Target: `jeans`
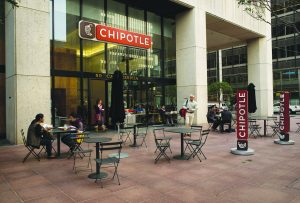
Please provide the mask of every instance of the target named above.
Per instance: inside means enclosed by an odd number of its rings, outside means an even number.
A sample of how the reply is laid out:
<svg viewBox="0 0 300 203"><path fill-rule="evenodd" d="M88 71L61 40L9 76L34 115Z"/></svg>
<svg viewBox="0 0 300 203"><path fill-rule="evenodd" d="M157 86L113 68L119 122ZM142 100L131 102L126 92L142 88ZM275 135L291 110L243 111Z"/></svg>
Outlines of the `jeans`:
<svg viewBox="0 0 300 203"><path fill-rule="evenodd" d="M68 134L66 135L61 138L61 141L66 145L70 147L68 148L74 148L75 146L74 140L70 138L72 138L72 135Z"/></svg>
<svg viewBox="0 0 300 203"><path fill-rule="evenodd" d="M41 138L40 144L44 146L46 146L46 150L48 158L50 155L51 157L52 151L52 143L51 139L47 138Z"/></svg>

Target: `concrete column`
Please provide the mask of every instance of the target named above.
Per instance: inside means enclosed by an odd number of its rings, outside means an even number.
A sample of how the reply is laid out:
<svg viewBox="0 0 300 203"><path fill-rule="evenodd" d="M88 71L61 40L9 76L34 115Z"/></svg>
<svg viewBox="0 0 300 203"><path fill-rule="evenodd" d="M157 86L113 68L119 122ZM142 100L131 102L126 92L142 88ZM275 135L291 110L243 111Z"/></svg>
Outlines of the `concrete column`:
<svg viewBox="0 0 300 203"><path fill-rule="evenodd" d="M255 39L248 42L248 46L247 50L248 52L248 83L253 83L256 87L255 86L256 92L256 97L257 111L254 115L265 116L269 116L273 114L273 83L272 60L272 46L271 29L271 25L266 25L266 36L262 38Z"/></svg>
<svg viewBox="0 0 300 203"><path fill-rule="evenodd" d="M19 2L19 7L13 9L9 3L5 3L5 38L6 42L5 46L6 52L6 123L7 139L13 144L18 144L22 143L20 131L22 128L27 133L28 126L38 112L45 114L45 122L51 123L51 115L50 106L51 102L50 97L50 42L49 38L50 34L49 4L49 0L23 0Z"/></svg>
<svg viewBox="0 0 300 203"><path fill-rule="evenodd" d="M206 35L206 12L197 8L194 8L180 14L176 18L176 58L177 100L177 104L179 109L182 107L185 97L189 97L190 94L194 94L198 103L198 109L195 115L194 124L206 123L207 121L206 117L207 109L207 56Z"/></svg>

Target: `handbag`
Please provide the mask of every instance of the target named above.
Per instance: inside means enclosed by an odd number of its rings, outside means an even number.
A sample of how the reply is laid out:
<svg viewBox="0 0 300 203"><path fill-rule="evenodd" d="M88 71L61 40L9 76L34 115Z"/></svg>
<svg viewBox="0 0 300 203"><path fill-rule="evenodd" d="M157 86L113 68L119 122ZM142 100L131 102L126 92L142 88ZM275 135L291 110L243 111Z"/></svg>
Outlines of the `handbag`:
<svg viewBox="0 0 300 203"><path fill-rule="evenodd" d="M187 110L188 109L183 108L182 107L179 111L180 116L184 118L185 118ZM187 106L188 100L187 99L185 106L186 108Z"/></svg>

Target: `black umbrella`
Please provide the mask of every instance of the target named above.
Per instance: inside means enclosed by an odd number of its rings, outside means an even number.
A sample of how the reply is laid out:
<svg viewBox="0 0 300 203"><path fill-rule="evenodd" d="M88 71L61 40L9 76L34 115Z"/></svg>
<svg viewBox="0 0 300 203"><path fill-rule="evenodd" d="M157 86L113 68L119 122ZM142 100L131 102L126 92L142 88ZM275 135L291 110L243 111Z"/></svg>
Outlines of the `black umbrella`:
<svg viewBox="0 0 300 203"><path fill-rule="evenodd" d="M252 83L250 83L247 88L248 92L248 112L251 113L255 113L257 109L256 103L255 90L255 85Z"/></svg>
<svg viewBox="0 0 300 203"><path fill-rule="evenodd" d="M110 116L112 120L112 124L114 125L117 123L123 123L125 118L124 104L123 95L123 75L121 71L117 70L116 70L113 75L112 83L111 96Z"/></svg>

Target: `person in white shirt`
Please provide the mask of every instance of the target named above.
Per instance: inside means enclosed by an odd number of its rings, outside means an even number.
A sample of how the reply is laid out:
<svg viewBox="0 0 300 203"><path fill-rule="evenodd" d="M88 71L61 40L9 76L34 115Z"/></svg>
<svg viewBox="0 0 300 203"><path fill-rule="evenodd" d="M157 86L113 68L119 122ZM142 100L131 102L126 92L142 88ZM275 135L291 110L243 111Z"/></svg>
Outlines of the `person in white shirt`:
<svg viewBox="0 0 300 203"><path fill-rule="evenodd" d="M190 128L193 123L195 111L196 111L198 107L197 106L197 102L193 99L195 99L195 96L191 94L189 100L185 101L183 105L183 109L184 108L187 110L185 118L185 124L186 128Z"/></svg>

